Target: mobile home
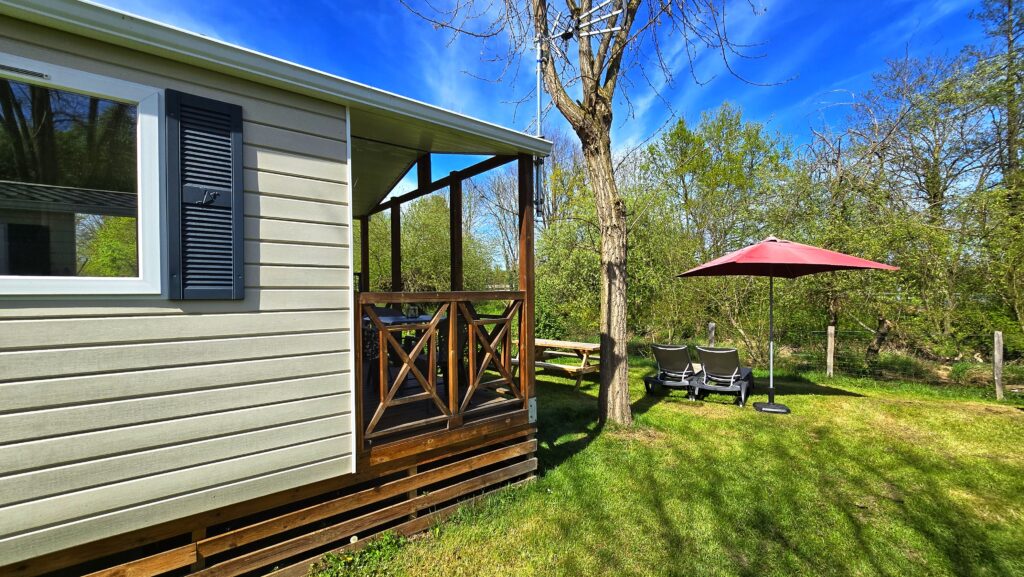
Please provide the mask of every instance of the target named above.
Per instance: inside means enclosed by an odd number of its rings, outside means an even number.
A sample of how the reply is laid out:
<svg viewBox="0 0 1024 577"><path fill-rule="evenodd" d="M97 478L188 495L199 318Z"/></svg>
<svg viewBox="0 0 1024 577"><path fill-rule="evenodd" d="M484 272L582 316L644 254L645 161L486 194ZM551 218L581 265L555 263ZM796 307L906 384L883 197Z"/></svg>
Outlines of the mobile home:
<svg viewBox="0 0 1024 577"><path fill-rule="evenodd" d="M251 51L96 5L66 0L0 2L0 574L164 574L237 575L257 570L302 575L311 558L386 529L414 533L450 513L460 501L530 477L536 469L532 352L534 167L550 142ZM464 180L507 164L519 173L520 275L515 291L463 291L461 193ZM389 292L370 292L369 263L373 251L367 231L371 214L389 215L393 238L400 239L403 203L447 189L451 203L450 292L403 292L401 242L391 243ZM483 161L435 180L430 159L438 154L486 155ZM417 188L388 197L395 184L415 168Z"/></svg>

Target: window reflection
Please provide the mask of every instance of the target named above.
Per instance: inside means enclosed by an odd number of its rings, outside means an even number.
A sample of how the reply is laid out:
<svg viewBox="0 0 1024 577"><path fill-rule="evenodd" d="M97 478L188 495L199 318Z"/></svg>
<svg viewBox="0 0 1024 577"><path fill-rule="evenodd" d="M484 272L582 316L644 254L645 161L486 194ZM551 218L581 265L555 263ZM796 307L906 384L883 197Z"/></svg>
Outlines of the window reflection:
<svg viewBox="0 0 1024 577"><path fill-rule="evenodd" d="M0 78L0 275L138 277L137 210L136 106L101 98Z"/></svg>

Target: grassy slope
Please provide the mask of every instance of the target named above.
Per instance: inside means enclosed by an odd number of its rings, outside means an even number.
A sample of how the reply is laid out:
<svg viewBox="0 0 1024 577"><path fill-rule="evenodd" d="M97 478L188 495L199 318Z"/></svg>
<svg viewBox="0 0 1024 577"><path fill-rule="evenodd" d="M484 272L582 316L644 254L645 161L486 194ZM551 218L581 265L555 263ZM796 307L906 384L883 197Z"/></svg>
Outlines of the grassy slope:
<svg viewBox="0 0 1024 577"><path fill-rule="evenodd" d="M1024 411L1016 405L981 401L979 393L962 389L937 390L919 385L887 385L861 380L798 378L782 382L783 400L794 410L791 416L768 416L731 405L725 396L694 404L675 393L666 397L644 397L639 377L649 369L638 361L634 370L634 410L638 425L634 430L596 430L596 385L589 383L578 393L563 379L542 375L539 390L542 479L531 485L499 494L400 549L392 562L395 573L416 575L1024 575Z"/></svg>

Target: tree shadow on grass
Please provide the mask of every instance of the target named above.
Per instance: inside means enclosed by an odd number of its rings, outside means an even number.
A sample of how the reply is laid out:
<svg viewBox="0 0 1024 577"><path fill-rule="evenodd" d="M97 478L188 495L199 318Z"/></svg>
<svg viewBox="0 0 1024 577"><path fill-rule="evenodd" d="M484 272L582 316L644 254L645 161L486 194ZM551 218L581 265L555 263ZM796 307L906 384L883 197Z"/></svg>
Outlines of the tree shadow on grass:
<svg viewBox="0 0 1024 577"><path fill-rule="evenodd" d="M861 394L844 389L821 384L798 375L784 375L775 379L775 390L777 395L807 395L864 397ZM754 394L763 395L768 394L769 385L767 377L756 377Z"/></svg>
<svg viewBox="0 0 1024 577"><path fill-rule="evenodd" d="M1012 562L999 556L984 525L963 502L950 498L955 492L968 490L970 482L961 485L954 472L967 466L958 456L933 454L926 448L894 443L887 449L897 467L880 466L863 457L863 452L836 430L818 430L818 440L827 450L816 453L821 461L803 459L809 474L812 468L823 466L826 459L830 465L845 471L846 485L838 484L831 490L826 486L836 479L828 477L824 489L844 519L843 525L860 553L860 558L868 561L877 575L903 575L910 566L921 569L929 553L957 575L1009 574ZM894 548L878 538L877 517L888 510L889 523L897 523L903 530L917 537L923 549L915 551L913 546ZM780 462L793 463L802 457L791 448L776 444L775 451Z"/></svg>
<svg viewBox="0 0 1024 577"><path fill-rule="evenodd" d="M598 419L598 406L595 398L576 389L564 379L538 373L536 383L538 398L538 449L539 471L542 476L546 470L556 467L567 459L585 449L601 432L602 427Z"/></svg>
<svg viewBox="0 0 1024 577"><path fill-rule="evenodd" d="M998 538L975 511L955 494L972 493L972 480L961 480L956 472L970 465L959 456L873 435L850 436L841 428L825 426L799 443L794 435L750 437L741 442L631 446L627 451L600 453L593 466L569 468L566 480L577 508L587 513L583 522L578 514L549 519L562 538L583 548L567 548L557 561L561 574L582 574L601 565L609 574L646 575L657 562L665 575L695 575L709 572L746 577L765 575L869 575L889 577L942 574L972 576L1015 574L1023 558L1007 539ZM649 552L635 565L620 549L640 546L640 540ZM618 482L618 489L598 490L607 482ZM878 453L877 443L887 444L884 457ZM624 505L643 514L623 514ZM609 494L626 503L608 504ZM721 432L735 425L724 421Z"/></svg>
<svg viewBox="0 0 1024 577"><path fill-rule="evenodd" d="M681 400L686 400L687 392L662 389L663 390L652 392L645 392L645 394L631 404L631 410L634 417L642 415L646 413L656 405L671 398L677 398Z"/></svg>
<svg viewBox="0 0 1024 577"><path fill-rule="evenodd" d="M656 405L664 402L675 403L702 403L735 404L735 396L719 394L712 394L701 400L689 400L687 391L676 389L662 389L651 392L646 392L631 404L634 417L643 415ZM861 394L840 388L823 385L798 375L776 378L775 391L777 397L804 395L864 397ZM748 407L753 401L760 401L768 396L768 383L766 377L756 379L754 390L747 402Z"/></svg>

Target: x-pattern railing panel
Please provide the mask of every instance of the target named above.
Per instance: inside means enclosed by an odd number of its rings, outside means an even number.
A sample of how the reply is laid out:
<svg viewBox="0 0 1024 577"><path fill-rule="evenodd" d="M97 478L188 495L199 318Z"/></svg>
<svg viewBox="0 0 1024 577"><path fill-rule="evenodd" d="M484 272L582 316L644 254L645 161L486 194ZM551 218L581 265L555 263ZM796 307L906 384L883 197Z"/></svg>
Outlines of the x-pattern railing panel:
<svg viewBox="0 0 1024 577"><path fill-rule="evenodd" d="M424 324L404 324L387 326L380 318L372 306L364 305L364 312L377 330L381 340L380 353L381 400L366 430L366 435L371 436L387 408L410 402L410 397L419 400L432 400L445 416L450 416L448 409L437 393L437 377L436 354L438 326L450 307L449 303L443 303L429 322ZM424 391L423 396L417 395L395 399L396 394L411 372ZM394 336L393 332L402 332L408 330L423 331L412 350L411 355L405 351L401 344ZM402 364L395 379L391 381L388 366L388 350L395 352ZM428 375L424 375L416 365L419 356L429 342ZM390 381L390 386L384 386Z"/></svg>
<svg viewBox="0 0 1024 577"><path fill-rule="evenodd" d="M469 386L460 406L460 412L465 412L479 388L489 366L493 366L500 376L493 384L503 383L508 385L516 398L522 398L520 389L512 372L510 352L511 342L511 326L521 308L522 301L511 301L498 318L480 319L471 306L466 303L459 303L459 308L469 327ZM477 342L483 350L483 359L477 363ZM484 328L489 324L495 325L489 332ZM502 352L500 356L496 351L500 345Z"/></svg>
<svg viewBox="0 0 1024 577"><path fill-rule="evenodd" d="M516 290L472 293L363 293L360 297L360 328L367 323L376 335L360 333L360 338L374 337L380 355L374 360L361 352L360 363L376 363L367 369L378 371L379 400L362 434L364 439L371 439L447 421L449 428L461 426L463 417L483 411L494 411L524 401L523 373L514 373L512 351L514 329L521 329L524 293ZM384 321L373 305L407 304L438 306L428 322L401 321L389 323ZM427 401L439 410L435 416L394 424L396 417L390 417L388 425L382 425L384 417L393 407ZM478 315L473 302L505 302L503 312L496 316ZM499 402L494 397L473 403L480 391L486 388L513 397ZM440 370L438 358L439 342L446 341L445 370ZM398 395L404 384L414 382L422 392ZM415 332L413 347L402 346L402 333ZM446 378L446 400L439 391L439 374ZM426 371L417 366L426 352ZM485 382L488 371L498 376Z"/></svg>

